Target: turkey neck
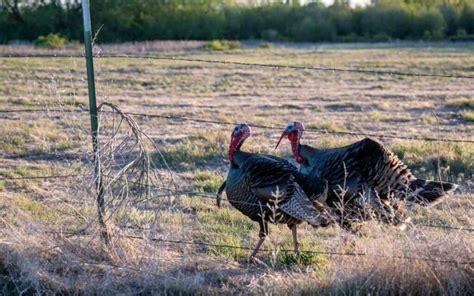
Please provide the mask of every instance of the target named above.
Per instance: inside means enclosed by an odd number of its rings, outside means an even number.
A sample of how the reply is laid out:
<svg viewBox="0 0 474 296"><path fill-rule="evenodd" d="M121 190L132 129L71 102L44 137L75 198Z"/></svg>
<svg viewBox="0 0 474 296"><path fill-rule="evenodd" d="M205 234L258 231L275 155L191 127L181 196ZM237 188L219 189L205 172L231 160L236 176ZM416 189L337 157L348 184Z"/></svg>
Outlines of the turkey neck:
<svg viewBox="0 0 474 296"><path fill-rule="evenodd" d="M296 144L291 144L293 145L291 146L296 145L295 150L296 148L297 155L303 159L306 163L310 160L312 156L317 150L316 148L310 147L310 146L298 143L294 143Z"/></svg>
<svg viewBox="0 0 474 296"><path fill-rule="evenodd" d="M241 151L239 147L235 152L233 156L232 164L239 167L253 154L244 151Z"/></svg>

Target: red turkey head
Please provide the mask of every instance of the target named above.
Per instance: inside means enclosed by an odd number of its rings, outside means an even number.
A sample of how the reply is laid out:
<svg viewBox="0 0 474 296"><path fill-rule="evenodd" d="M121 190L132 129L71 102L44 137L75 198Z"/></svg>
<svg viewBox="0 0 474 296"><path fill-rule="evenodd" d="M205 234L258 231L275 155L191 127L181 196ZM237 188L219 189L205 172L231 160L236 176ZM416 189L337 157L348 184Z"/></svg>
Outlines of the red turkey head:
<svg viewBox="0 0 474 296"><path fill-rule="evenodd" d="M231 162L233 159L234 153L239 149L245 140L249 137L251 133L251 129L248 125L244 123L240 123L235 126L233 130L231 135L231 139L228 152L228 158Z"/></svg>
<svg viewBox="0 0 474 296"><path fill-rule="evenodd" d="M304 126L301 122L295 121L288 123L288 124L282 134L275 148L276 150L277 148L284 137L287 136L291 144L293 154L295 158L295 159L298 163L302 163L304 160L299 153L299 142L302 135L304 131Z"/></svg>

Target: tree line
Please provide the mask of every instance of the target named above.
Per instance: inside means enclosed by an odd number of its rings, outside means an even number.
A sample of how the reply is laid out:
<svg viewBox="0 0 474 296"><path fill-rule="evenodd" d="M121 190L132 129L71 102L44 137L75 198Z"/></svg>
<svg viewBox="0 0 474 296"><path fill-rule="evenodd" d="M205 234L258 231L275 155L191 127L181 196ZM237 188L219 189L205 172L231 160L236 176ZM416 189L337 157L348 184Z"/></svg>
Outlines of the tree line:
<svg viewBox="0 0 474 296"><path fill-rule="evenodd" d="M166 40L261 39L272 41L363 41L414 40L467 39L474 37L474 0L373 0L371 5L363 7L351 7L348 0L340 0L327 7L317 0L303 5L298 1L260 1L210 0L91 0L91 13L94 29L101 28L98 42L117 42L166 39ZM31 41L49 33L57 33L71 40L82 40L82 23L81 0L0 0L0 43L8 43L15 40L24 40Z"/></svg>

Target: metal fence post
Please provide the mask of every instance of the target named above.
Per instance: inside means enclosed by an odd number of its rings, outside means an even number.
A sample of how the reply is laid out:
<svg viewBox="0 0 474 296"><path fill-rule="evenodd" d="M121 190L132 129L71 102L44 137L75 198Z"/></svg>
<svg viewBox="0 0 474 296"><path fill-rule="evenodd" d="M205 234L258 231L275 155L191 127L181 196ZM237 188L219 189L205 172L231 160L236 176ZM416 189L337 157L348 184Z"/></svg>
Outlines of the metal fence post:
<svg viewBox="0 0 474 296"><path fill-rule="evenodd" d="M91 124L91 133L94 156L95 170L96 194L97 212L99 225L101 228L101 236L105 243L108 244L109 238L104 218L105 210L104 190L103 185L100 164L98 134L98 123L97 108L95 88L94 70L92 48L92 38L90 13L89 0L82 0L83 21L84 27L84 36L85 54L87 70L89 104Z"/></svg>

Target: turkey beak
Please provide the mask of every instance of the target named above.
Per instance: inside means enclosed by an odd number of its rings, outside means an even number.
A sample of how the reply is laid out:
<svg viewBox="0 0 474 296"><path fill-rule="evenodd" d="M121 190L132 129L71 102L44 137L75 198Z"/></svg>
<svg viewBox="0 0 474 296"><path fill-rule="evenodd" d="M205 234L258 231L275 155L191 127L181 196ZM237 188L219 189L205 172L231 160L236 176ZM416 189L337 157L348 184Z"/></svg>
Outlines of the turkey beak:
<svg viewBox="0 0 474 296"><path fill-rule="evenodd" d="M274 149L276 150L278 147L283 138L287 135L287 130L285 129L281 135L278 142L275 147Z"/></svg>

